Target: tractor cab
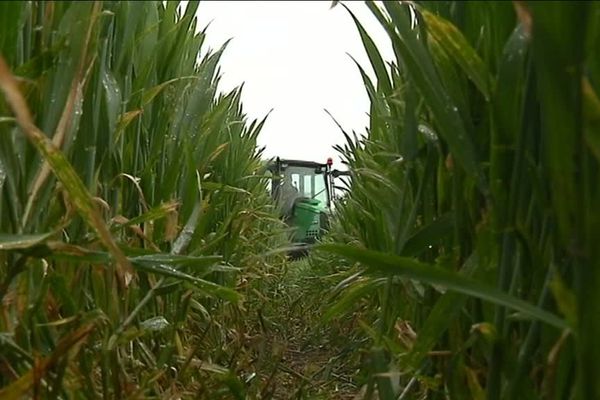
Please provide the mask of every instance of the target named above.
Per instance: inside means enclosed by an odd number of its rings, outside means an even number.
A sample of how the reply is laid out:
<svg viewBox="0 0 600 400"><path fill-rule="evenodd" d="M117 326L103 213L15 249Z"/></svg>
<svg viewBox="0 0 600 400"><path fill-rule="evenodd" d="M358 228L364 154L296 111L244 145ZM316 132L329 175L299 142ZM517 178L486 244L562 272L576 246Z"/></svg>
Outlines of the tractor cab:
<svg viewBox="0 0 600 400"><path fill-rule="evenodd" d="M346 175L346 173L332 169L332 160L328 159L326 163L322 163L300 160L286 160L278 158L268 167L272 174L271 194L279 208L281 216L288 225L294 228L292 240L295 244L305 244L314 243L328 227L329 215L334 194L334 178L341 175Z"/></svg>

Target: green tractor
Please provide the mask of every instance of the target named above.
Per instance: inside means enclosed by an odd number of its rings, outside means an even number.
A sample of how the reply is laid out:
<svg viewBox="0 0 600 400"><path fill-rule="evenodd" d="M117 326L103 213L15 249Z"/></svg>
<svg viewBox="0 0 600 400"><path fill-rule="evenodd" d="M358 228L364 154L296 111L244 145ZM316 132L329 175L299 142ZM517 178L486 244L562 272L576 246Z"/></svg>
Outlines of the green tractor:
<svg viewBox="0 0 600 400"><path fill-rule="evenodd" d="M297 257L305 254L307 245L315 242L328 229L330 213L335 195L334 179L340 176L346 176L350 174L345 171L332 170L332 161L330 157L325 164L310 161L282 159L278 158L268 166L272 176L271 194L279 208L282 218L292 229L292 241L297 249L291 257Z"/></svg>

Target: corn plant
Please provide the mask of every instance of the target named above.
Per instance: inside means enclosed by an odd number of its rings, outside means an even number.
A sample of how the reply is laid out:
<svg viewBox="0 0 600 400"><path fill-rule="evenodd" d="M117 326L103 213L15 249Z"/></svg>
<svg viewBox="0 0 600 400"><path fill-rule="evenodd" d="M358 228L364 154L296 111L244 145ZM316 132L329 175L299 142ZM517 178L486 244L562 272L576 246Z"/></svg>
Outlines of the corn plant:
<svg viewBox="0 0 600 400"><path fill-rule="evenodd" d="M241 274L260 274L271 260L260 255L277 243L279 224L274 216L263 176L263 162L255 141L264 121L247 121L240 103L241 88L225 94L217 93L219 59L224 47L198 59L206 32L196 32L197 2L189 2L183 13L178 2L106 2L0 2L0 173L0 298L3 306L0 321L0 398L61 398L73 396L92 398L199 396L224 388L240 398L245 391L232 356L218 351L225 333L235 329L218 324L221 317L229 325L232 312L241 325L240 291L235 291Z"/></svg>
<svg viewBox="0 0 600 400"><path fill-rule="evenodd" d="M354 18L376 80L358 64L371 103L370 124L364 138L346 133L347 143L338 147L353 173L350 193L337 208L337 224L318 262L334 263L345 278L333 291L334 302L325 318L362 309L362 328L372 344L364 369L366 397L377 391L379 398L478 399L600 399L600 384L594 373L599 351L593 340L600 332L597 322L600 270L597 241L600 236L598 126L600 82L599 58L596 51L600 38L600 8L596 2L472 2L442 1L366 3L387 33L396 55L393 63L384 62L377 47L358 19Z"/></svg>

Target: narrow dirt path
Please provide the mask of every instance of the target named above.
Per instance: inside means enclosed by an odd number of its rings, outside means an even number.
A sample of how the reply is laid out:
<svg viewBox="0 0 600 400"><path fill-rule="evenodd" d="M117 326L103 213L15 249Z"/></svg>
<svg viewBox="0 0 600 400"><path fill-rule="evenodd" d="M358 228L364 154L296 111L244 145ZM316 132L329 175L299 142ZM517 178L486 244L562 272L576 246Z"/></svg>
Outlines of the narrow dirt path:
<svg viewBox="0 0 600 400"><path fill-rule="evenodd" d="M261 379L265 384L262 398L283 399L354 399L360 389L353 378L360 363L360 356L354 350L356 345L337 324L319 325L322 311L324 287L318 276L311 272L309 263L304 259L290 264L288 271L278 285L275 299L264 306L261 317L265 330L266 348L271 350L272 362L268 371L261 371Z"/></svg>

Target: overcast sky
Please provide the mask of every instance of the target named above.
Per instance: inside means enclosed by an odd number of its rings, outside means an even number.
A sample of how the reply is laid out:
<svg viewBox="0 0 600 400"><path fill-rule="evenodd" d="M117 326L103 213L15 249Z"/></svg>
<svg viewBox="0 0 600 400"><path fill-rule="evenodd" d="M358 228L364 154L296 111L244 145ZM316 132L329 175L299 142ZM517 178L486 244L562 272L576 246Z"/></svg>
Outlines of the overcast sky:
<svg viewBox="0 0 600 400"><path fill-rule="evenodd" d="M216 50L229 38L233 38L223 56L221 64L222 78L221 89L227 91L245 82L242 97L244 110L250 118L262 118L273 108L259 138L259 144L266 147L266 156L324 161L330 155L339 160L332 146L344 141L343 135L323 109L328 109L347 131L363 133L368 120L369 103L359 72L347 53L351 54L370 72L370 67L358 33L350 16L341 5L330 10L331 1L201 1L198 12L199 28L203 28L210 22L205 45ZM377 43L383 46L386 58L391 59L391 49L384 31L362 2L346 2Z"/></svg>

